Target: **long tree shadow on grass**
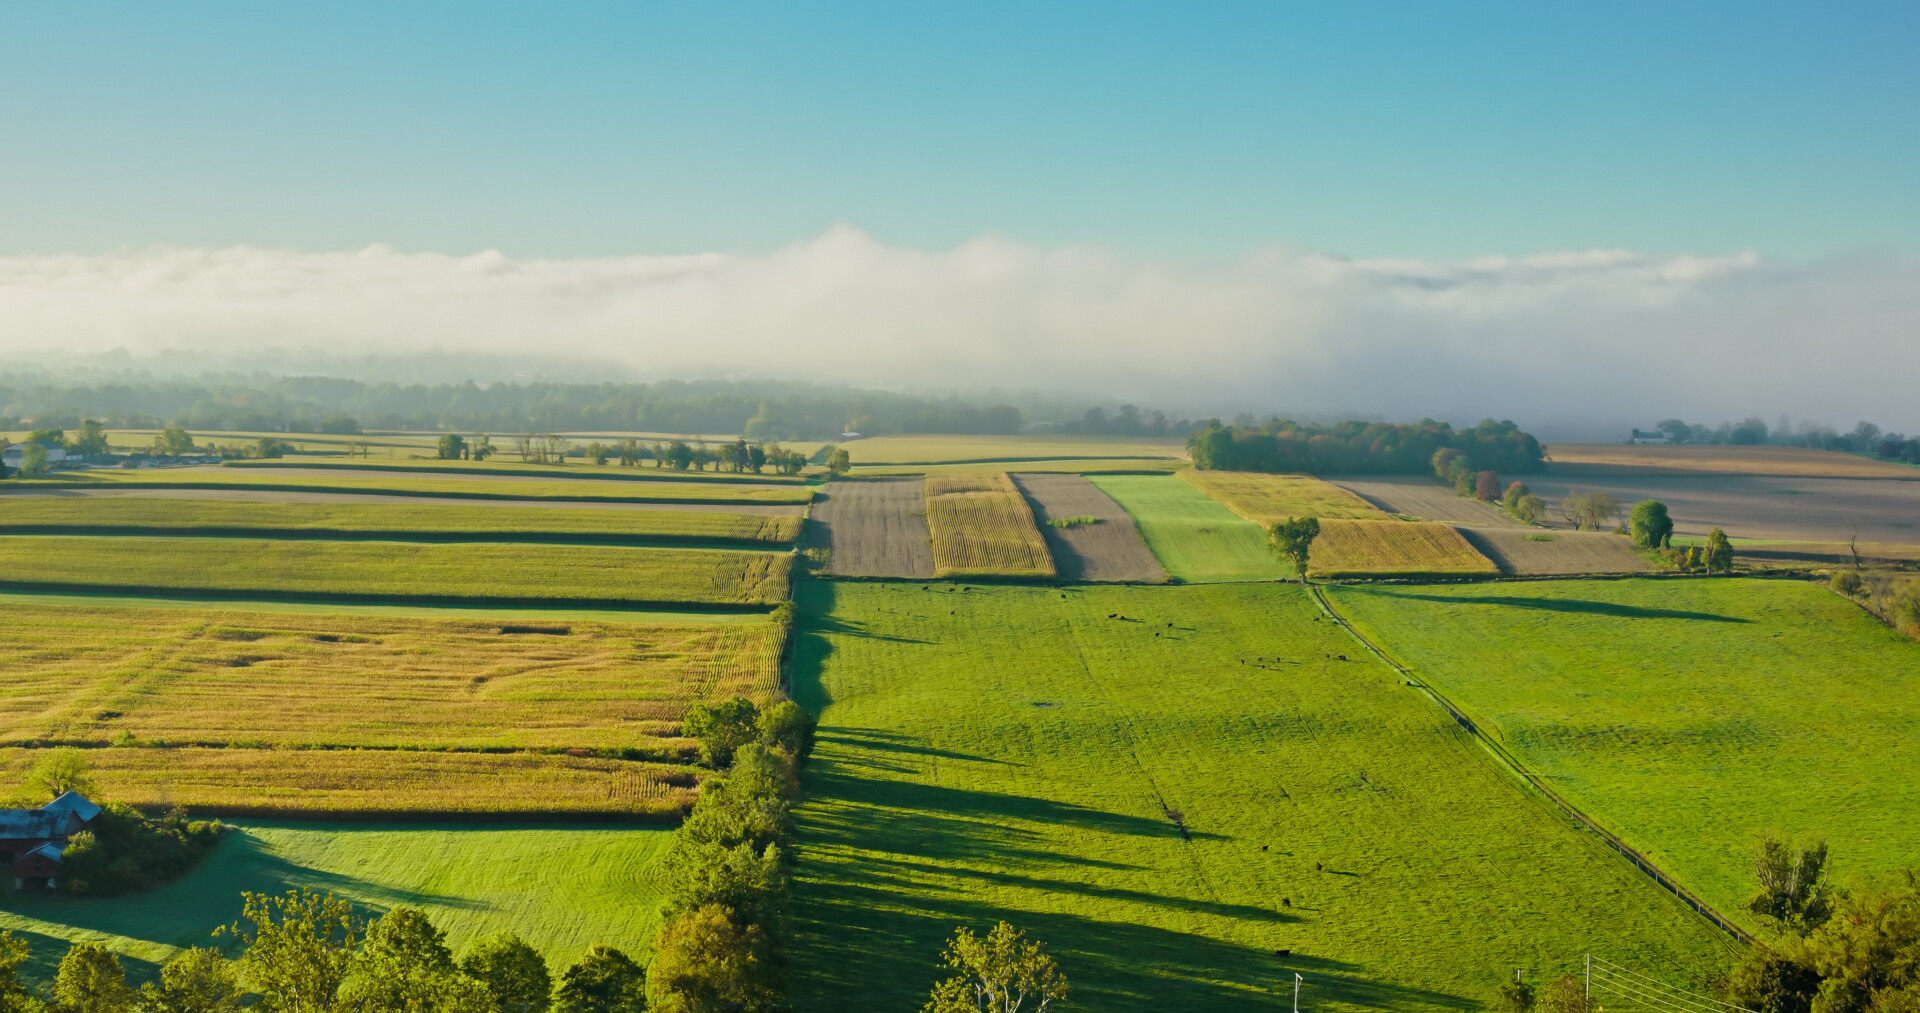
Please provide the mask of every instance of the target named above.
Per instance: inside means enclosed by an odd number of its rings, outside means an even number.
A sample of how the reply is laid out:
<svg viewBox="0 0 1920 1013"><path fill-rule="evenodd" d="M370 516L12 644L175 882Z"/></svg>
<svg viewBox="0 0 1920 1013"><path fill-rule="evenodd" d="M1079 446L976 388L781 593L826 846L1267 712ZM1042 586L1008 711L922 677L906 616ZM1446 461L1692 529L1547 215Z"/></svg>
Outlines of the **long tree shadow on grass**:
<svg viewBox="0 0 1920 1013"><path fill-rule="evenodd" d="M1704 612L1642 607L1609 602L1575 599L1558 599L1497 595L1433 595L1352 587L1350 593L1451 604L1484 604L1553 612L1603 615L1624 618L1655 619L1677 619L1726 623L1753 623L1752 619Z"/></svg>
<svg viewBox="0 0 1920 1013"><path fill-rule="evenodd" d="M938 749L924 744L925 740L918 737L878 729L837 726L821 728L816 735L817 741L853 746L873 750L939 758L1008 765L1010 761L949 750Z"/></svg>

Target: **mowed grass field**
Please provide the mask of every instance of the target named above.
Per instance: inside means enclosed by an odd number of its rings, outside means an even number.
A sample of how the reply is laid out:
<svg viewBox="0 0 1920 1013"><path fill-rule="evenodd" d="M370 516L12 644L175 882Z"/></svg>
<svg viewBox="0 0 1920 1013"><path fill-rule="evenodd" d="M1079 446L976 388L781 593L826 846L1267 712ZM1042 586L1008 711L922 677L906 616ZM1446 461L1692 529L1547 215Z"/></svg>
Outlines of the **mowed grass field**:
<svg viewBox="0 0 1920 1013"><path fill-rule="evenodd" d="M1150 466L1184 460L1184 438L1148 438L1048 435L967 436L961 435L905 435L864 438L843 443L858 472L866 466L968 464L1080 460L1136 461Z"/></svg>
<svg viewBox="0 0 1920 1013"><path fill-rule="evenodd" d="M1316 577L1444 575L1497 575L1499 567L1473 547L1455 528L1438 522L1412 522L1396 520L1322 519L1319 534L1313 544L1307 568Z"/></svg>
<svg viewBox="0 0 1920 1013"><path fill-rule="evenodd" d="M785 600L792 555L783 552L507 544L441 544L150 537L0 536L0 582L16 587L55 589L131 589L289 596L320 595L365 599L488 600L762 606Z"/></svg>
<svg viewBox="0 0 1920 1013"><path fill-rule="evenodd" d="M616 946L643 963L658 922L654 868L670 839L670 831L557 825L483 828L467 825L244 822L203 863L179 880L153 891L101 901L10 894L0 902L0 926L28 940L34 952L24 976L45 983L72 941L98 942L118 953L134 981L151 980L161 964L188 946L233 946L232 936L213 937L213 930L240 920L242 891L276 894L301 887L333 892L373 915L403 904L425 909L458 953L475 939L512 930L543 954L556 977L596 942Z"/></svg>
<svg viewBox="0 0 1920 1013"><path fill-rule="evenodd" d="M1306 976L1303 1004L1312 1009L1478 1009L1520 967L1534 980L1572 968L1591 950L1671 981L1693 981L1731 959L1731 942L1508 777L1438 708L1362 652L1295 587L1275 584L1073 589L803 583L795 694L823 715L800 812L795 1003L804 1007L913 1008L940 973L939 950L957 924L983 929L1004 917L1046 941L1073 983L1075 1007L1114 1011L1287 1009L1295 972Z"/></svg>
<svg viewBox="0 0 1920 1013"><path fill-rule="evenodd" d="M1257 525L1238 516L1197 488L1176 476L1094 475L1088 479L1114 499L1134 519L1148 545L1172 578L1187 583L1283 579L1295 576L1291 566L1271 552L1265 532Z"/></svg>
<svg viewBox="0 0 1920 1013"><path fill-rule="evenodd" d="M547 480L502 476L493 480L475 476L447 477L397 472L391 475L339 474L319 470L200 467L53 472L53 477L20 481L19 489L151 488L242 489L466 499L545 500L582 502L807 504L813 491L805 486L761 486L695 482L619 483L561 479Z"/></svg>
<svg viewBox="0 0 1920 1013"><path fill-rule="evenodd" d="M384 535L388 537L526 539L552 538L573 541L719 541L779 545L797 539L802 518L683 510L602 510L450 504L268 503L196 499L112 498L63 499L23 496L8 500L0 514L0 533L38 532L183 534L218 532L304 537Z"/></svg>
<svg viewBox="0 0 1920 1013"><path fill-rule="evenodd" d="M935 575L939 577L975 576L1054 577L1056 570L1028 503L1005 472L977 472L928 476L925 480L926 519L931 539Z"/></svg>
<svg viewBox="0 0 1920 1013"><path fill-rule="evenodd" d="M1743 908L1753 892L1751 865L1756 842L1769 832L1830 841L1836 880L1855 889L1886 883L1920 856L1920 777L1920 645L1886 628L1850 603L1818 586L1790 581L1749 579L1625 580L1426 587L1342 586L1328 592L1355 624L1445 694L1555 788L1668 870L1731 918L1752 925Z"/></svg>
<svg viewBox="0 0 1920 1013"><path fill-rule="evenodd" d="M1336 518L1384 520L1390 516L1353 493L1312 476L1210 471L1183 471L1180 477L1214 498L1240 516L1264 527L1295 517L1313 516L1324 520Z"/></svg>

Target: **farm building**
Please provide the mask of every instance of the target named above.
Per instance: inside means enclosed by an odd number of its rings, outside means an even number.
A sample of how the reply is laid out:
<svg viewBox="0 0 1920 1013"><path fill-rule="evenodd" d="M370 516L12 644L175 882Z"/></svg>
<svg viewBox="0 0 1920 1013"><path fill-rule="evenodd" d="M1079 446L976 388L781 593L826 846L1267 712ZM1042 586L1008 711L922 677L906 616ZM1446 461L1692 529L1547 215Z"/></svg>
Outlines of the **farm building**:
<svg viewBox="0 0 1920 1013"><path fill-rule="evenodd" d="M75 792L69 791L44 806L34 809L0 809L0 861L12 865L15 890L20 889L31 883L44 884L49 890L56 886L61 867L61 857L70 838L81 830L101 812L101 807Z"/></svg>
<svg viewBox="0 0 1920 1013"><path fill-rule="evenodd" d="M0 452L0 462L9 468L19 468L23 460L26 444L11 444ZM46 447L48 464L55 464L64 462L67 455L64 449L57 447Z"/></svg>
<svg viewBox="0 0 1920 1013"><path fill-rule="evenodd" d="M1635 444L1655 444L1662 445L1674 442L1670 434L1663 431L1644 431L1634 428L1629 442Z"/></svg>

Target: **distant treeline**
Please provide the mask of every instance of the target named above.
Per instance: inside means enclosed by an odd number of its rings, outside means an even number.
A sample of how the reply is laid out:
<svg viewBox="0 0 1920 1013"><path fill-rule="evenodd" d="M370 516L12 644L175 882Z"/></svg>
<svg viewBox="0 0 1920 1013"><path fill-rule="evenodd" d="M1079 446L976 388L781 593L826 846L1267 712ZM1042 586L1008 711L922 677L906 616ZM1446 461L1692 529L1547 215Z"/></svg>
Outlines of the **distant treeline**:
<svg viewBox="0 0 1920 1013"><path fill-rule="evenodd" d="M99 419L111 428L158 428L171 423L196 430L356 433L367 429L519 433L594 430L745 434L750 438L783 439L824 438L848 429L865 433L1013 434L1026 428L1021 411L1007 404L979 407L956 398L932 398L844 387L768 382L528 383L405 385L319 377L248 377L190 380L159 379L91 384L0 386L0 427L76 428L84 418Z"/></svg>
<svg viewBox="0 0 1920 1013"><path fill-rule="evenodd" d="M1456 432L1449 424L1428 419L1409 424L1342 422L1331 425L1297 423L1286 419L1274 419L1261 426L1227 426L1214 419L1187 440L1196 469L1319 474L1419 474L1432 469L1436 452L1451 448L1471 459L1481 469L1504 473L1530 473L1540 470L1544 450L1538 441L1511 422L1487 420L1474 427Z"/></svg>
<svg viewBox="0 0 1920 1013"><path fill-rule="evenodd" d="M1785 428L1771 429L1758 417L1750 417L1739 424L1724 422L1716 428L1701 424L1689 424L1678 418L1662 420L1656 428L1677 443L1743 445L1773 445L1803 447L1850 453L1873 453L1882 458L1920 463L1920 437L1912 438L1897 432L1884 432L1874 423L1861 421L1851 431L1843 433L1820 425L1803 425L1797 432Z"/></svg>

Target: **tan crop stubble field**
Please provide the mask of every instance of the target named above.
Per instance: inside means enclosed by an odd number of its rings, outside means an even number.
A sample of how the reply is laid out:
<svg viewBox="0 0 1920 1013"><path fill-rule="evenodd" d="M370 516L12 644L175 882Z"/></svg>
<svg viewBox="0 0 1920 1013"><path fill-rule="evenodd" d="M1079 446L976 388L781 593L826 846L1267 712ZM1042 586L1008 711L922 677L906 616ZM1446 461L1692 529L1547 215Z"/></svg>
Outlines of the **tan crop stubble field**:
<svg viewBox="0 0 1920 1013"><path fill-rule="evenodd" d="M95 777L109 796L142 805L183 804L206 811L263 813L304 811L651 813L673 810L693 778L680 765L692 752L678 725L690 703L735 695L768 701L776 688L785 628L771 622L704 626L492 621L16 603L0 633L0 745L0 779L19 779L47 745L83 745Z"/></svg>
<svg viewBox="0 0 1920 1013"><path fill-rule="evenodd" d="M1422 576L1495 575L1499 567L1478 551L1453 527L1437 522L1413 522L1394 520L1335 519L1321 520L1319 537L1313 543L1308 569L1314 577L1375 576Z"/></svg>
<svg viewBox="0 0 1920 1013"><path fill-rule="evenodd" d="M1606 532L1547 531L1521 523L1496 506L1458 495L1451 487L1425 476L1371 476L1364 478L1339 478L1331 481L1391 513L1453 524L1473 547L1494 562L1503 573L1521 575L1550 575L1648 572L1656 567L1625 538ZM1536 476L1520 476L1519 480L1529 484Z"/></svg>
<svg viewBox="0 0 1920 1013"><path fill-rule="evenodd" d="M928 475L925 480L927 513L936 577L990 576L1048 578L1056 576L1055 565L1038 530L1031 508L1004 471Z"/></svg>
<svg viewBox="0 0 1920 1013"><path fill-rule="evenodd" d="M836 575L926 579L934 577L934 561L928 525L924 481L916 477L833 482L825 488L820 502L813 510L810 522L829 551L828 571Z"/></svg>
<svg viewBox="0 0 1920 1013"><path fill-rule="evenodd" d="M1134 519L1112 497L1081 475L1021 473L1012 478L1029 501L1062 579L1076 581L1119 581L1153 583L1165 582L1169 577L1144 540ZM1075 523L1092 517L1093 523Z"/></svg>

